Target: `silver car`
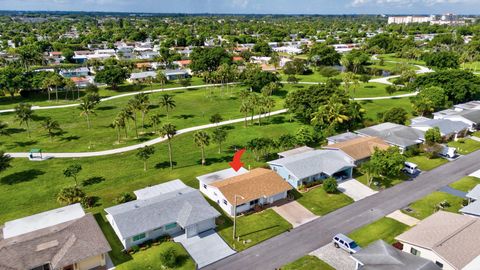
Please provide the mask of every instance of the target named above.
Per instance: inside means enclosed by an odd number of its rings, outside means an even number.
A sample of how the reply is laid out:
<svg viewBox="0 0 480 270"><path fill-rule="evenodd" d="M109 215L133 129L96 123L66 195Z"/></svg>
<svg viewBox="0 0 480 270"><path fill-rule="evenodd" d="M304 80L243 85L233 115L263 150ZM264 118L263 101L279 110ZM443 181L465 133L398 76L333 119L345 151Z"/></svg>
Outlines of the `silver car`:
<svg viewBox="0 0 480 270"><path fill-rule="evenodd" d="M334 236L332 240L333 243L336 248L340 248L352 254L357 252L362 249L359 247L355 241L342 234L338 234Z"/></svg>

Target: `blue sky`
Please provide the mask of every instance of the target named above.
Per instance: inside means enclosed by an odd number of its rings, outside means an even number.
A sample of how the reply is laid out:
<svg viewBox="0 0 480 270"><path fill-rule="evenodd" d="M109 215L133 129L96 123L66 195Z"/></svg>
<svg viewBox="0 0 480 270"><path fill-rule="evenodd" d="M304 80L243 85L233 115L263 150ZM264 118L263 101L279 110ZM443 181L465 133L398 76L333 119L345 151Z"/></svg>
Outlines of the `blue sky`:
<svg viewBox="0 0 480 270"><path fill-rule="evenodd" d="M191 13L224 13L273 14L356 14L360 13L365 14L440 14L450 12L461 14L480 14L480 0L0 0L0 10L47 10L78 11L113 11L136 12Z"/></svg>

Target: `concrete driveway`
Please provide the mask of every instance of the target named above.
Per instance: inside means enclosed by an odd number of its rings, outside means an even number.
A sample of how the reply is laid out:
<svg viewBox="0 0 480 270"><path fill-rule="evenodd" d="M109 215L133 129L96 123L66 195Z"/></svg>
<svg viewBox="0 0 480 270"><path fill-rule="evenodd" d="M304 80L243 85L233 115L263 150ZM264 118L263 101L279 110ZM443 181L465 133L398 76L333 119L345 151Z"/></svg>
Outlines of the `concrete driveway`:
<svg viewBox="0 0 480 270"><path fill-rule="evenodd" d="M319 217L315 215L308 210L299 203L295 201L291 201L277 206L272 207L272 209L290 223L291 223L294 228L318 218Z"/></svg>
<svg viewBox="0 0 480 270"><path fill-rule="evenodd" d="M330 243L310 253L310 255L315 256L324 261L337 270L355 270L355 264L354 260L350 256L350 254L343 250L338 248L335 248L333 244Z"/></svg>
<svg viewBox="0 0 480 270"><path fill-rule="evenodd" d="M193 237L187 239L185 234L183 234L174 238L174 241L181 243L196 263L199 269L231 255L235 253L214 230L210 230Z"/></svg>
<svg viewBox="0 0 480 270"><path fill-rule="evenodd" d="M347 179L349 180L342 181L338 183L338 189L346 195L350 197L355 201L358 201L367 197L373 195L377 193L377 191L375 191L355 179Z"/></svg>

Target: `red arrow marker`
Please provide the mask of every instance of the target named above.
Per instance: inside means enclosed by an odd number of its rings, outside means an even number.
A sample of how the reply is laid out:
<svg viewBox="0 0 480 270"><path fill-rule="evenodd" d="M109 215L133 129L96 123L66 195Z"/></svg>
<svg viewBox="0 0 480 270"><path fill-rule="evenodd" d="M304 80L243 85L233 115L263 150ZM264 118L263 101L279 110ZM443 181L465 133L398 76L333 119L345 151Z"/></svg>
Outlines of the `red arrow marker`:
<svg viewBox="0 0 480 270"><path fill-rule="evenodd" d="M238 151L234 154L234 156L233 161L228 164L237 172L237 171L245 164L241 162L241 157L246 150L247 149L242 149Z"/></svg>

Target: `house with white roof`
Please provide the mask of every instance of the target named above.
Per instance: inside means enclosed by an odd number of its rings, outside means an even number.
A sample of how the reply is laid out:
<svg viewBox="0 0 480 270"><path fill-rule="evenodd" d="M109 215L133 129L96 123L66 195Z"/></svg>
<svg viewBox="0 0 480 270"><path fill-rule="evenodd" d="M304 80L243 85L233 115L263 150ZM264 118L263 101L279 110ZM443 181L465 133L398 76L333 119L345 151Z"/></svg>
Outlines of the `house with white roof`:
<svg viewBox="0 0 480 270"><path fill-rule="evenodd" d="M381 139L386 142L392 146L396 146L402 151L414 146L421 145L424 141L424 131L401 125L393 123L386 122L381 124L369 127L360 130L354 131L358 134L362 136L377 137Z"/></svg>
<svg viewBox="0 0 480 270"><path fill-rule="evenodd" d="M466 195L467 198L469 203L466 206L459 210L462 214L476 217L480 217L480 185L476 185L473 189L469 191Z"/></svg>
<svg viewBox="0 0 480 270"><path fill-rule="evenodd" d="M351 157L340 151L330 150L316 150L312 151L308 151L267 162L272 170L276 172L279 175L293 187L298 188L301 186L310 182L321 180L331 177L339 179L347 179L352 177L354 165L354 162Z"/></svg>
<svg viewBox="0 0 480 270"><path fill-rule="evenodd" d="M193 237L201 233L216 228L215 219L221 214L210 206L198 190L192 188L185 185L182 181L177 179L172 181L135 191L136 200L125 203L105 209L106 217L125 249L128 249L135 245L141 244L147 240L157 238L163 235L179 235L184 234L186 238Z"/></svg>
<svg viewBox="0 0 480 270"><path fill-rule="evenodd" d="M459 121L464 123L468 125L469 126L469 130L473 132L477 130L480 125L480 110L473 109L466 109L462 110L456 109L448 109L446 110L445 110L433 113L434 119L446 119L454 121Z"/></svg>
<svg viewBox="0 0 480 270"><path fill-rule="evenodd" d="M423 117L418 117L411 120L411 123L410 127L426 132L428 130L434 128L439 128L441 136L446 140L454 139L455 140L460 137L463 137L467 135L469 129L469 125L463 122L459 121L455 121L448 119L431 119Z"/></svg>

